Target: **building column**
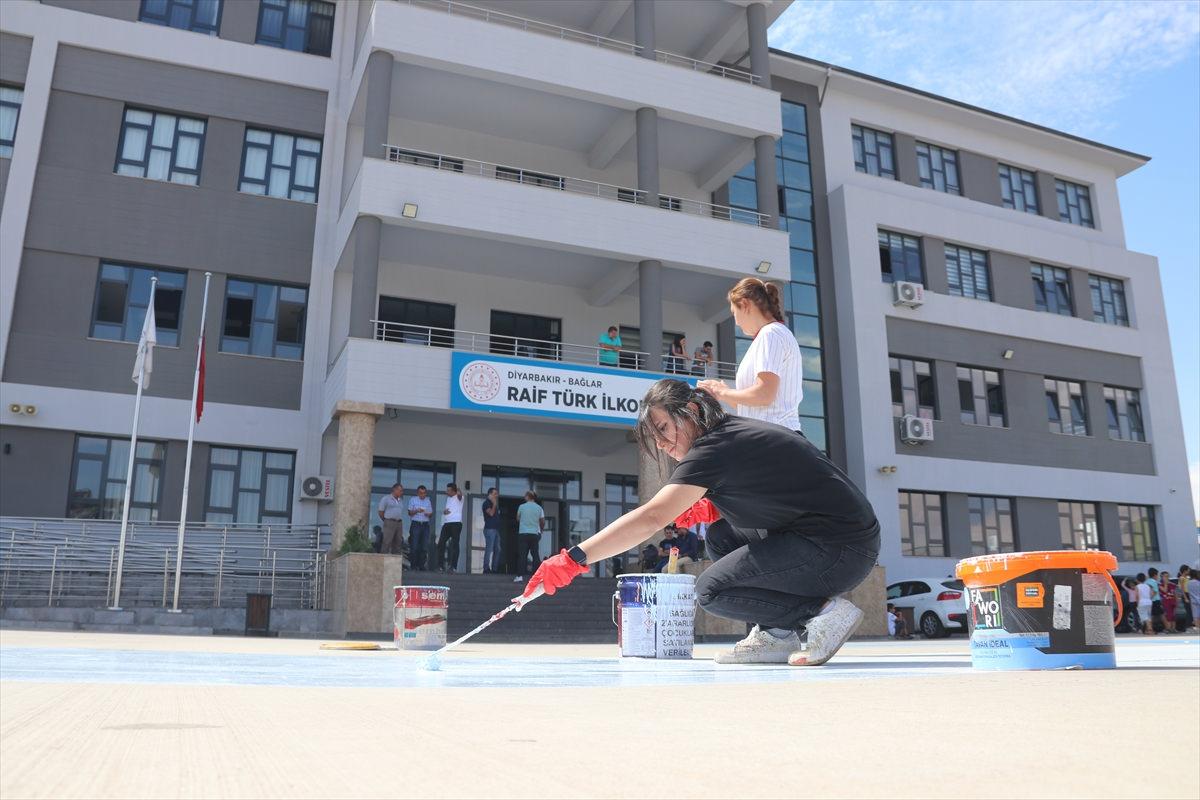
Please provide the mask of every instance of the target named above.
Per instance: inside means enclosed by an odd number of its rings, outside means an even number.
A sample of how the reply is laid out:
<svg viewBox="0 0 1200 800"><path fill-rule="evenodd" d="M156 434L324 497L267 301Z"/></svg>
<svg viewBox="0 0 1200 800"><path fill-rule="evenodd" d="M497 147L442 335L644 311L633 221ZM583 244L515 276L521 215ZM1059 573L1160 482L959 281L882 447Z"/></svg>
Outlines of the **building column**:
<svg viewBox="0 0 1200 800"><path fill-rule="evenodd" d="M751 72L760 77L760 86L767 89L771 89L771 81L765 4L758 2L747 5L746 11L747 15L748 42L750 54Z"/></svg>
<svg viewBox="0 0 1200 800"><path fill-rule="evenodd" d="M389 137L389 124L394 58L389 52L375 51L370 54L366 69L367 93L365 111L363 147L363 157L381 158L385 156L385 146Z"/></svg>
<svg viewBox="0 0 1200 800"><path fill-rule="evenodd" d="M656 61L655 26L655 0L634 0L634 13L635 43L640 47L638 55Z"/></svg>
<svg viewBox="0 0 1200 800"><path fill-rule="evenodd" d="M369 510L376 421L385 411L383 404L343 400L337 403L334 414L338 422L337 449L331 548L336 553L348 528L357 525L364 534L368 534L370 522L367 516Z"/></svg>
<svg viewBox="0 0 1200 800"><path fill-rule="evenodd" d="M1091 293L1089 273L1085 269L1071 268L1069 272L1070 285L1072 297L1073 316L1090 321L1094 320L1095 311Z"/></svg>
<svg viewBox="0 0 1200 800"><path fill-rule="evenodd" d="M653 371L662 371L662 339L663 335L662 312L662 262L655 260L647 260L639 263L639 331L642 350L648 354L644 368Z"/></svg>
<svg viewBox="0 0 1200 800"><path fill-rule="evenodd" d="M779 211L775 150L776 144L774 137L764 135L755 138L755 172L758 212L769 216L767 223L770 227L777 227ZM753 3L746 8L751 71L761 79L759 85L767 89L771 89L771 80L765 4Z"/></svg>
<svg viewBox="0 0 1200 800"><path fill-rule="evenodd" d="M374 327L371 321L376 317L381 231L382 221L376 217L364 216L357 220L355 226L355 247L353 265L349 328L349 337L374 339Z"/></svg>

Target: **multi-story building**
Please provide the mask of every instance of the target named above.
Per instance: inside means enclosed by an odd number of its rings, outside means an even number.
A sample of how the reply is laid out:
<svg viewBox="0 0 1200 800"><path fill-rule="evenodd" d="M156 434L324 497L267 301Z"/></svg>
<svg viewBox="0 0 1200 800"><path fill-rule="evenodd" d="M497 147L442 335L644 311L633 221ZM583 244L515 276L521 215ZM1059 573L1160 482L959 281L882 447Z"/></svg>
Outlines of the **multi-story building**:
<svg viewBox="0 0 1200 800"><path fill-rule="evenodd" d="M0 514L108 519L120 513L134 386L129 377L153 275L160 347L143 407L132 499L134 519L177 519L204 275L210 271L204 414L196 432L189 520L330 524L334 536L375 519L368 509L395 481L439 492L453 480L470 496L465 570L480 569L479 502L491 485L514 507L527 488L539 492L551 523L542 551L555 550L635 505L648 477L627 434L635 400L660 371L682 369L662 354L676 337L716 343L721 374L745 347L729 318L725 292L746 274L787 282L787 317L805 353L804 429L865 487L885 527L884 564L892 575L944 574L963 555L1012 549L1103 546L1134 562L1190 558L1190 497L1156 261L1125 250L1115 181L1145 158L766 48L766 30L787 2L511 1L506 2L258 0L11 0L0 7L0 372L3 392ZM302 499L306 476L333 477L333 504ZM615 363L595 345L609 325L618 327L624 350ZM901 281L922 287L923 305L894 304ZM927 441L912 445L897 421L910 414Z"/></svg>

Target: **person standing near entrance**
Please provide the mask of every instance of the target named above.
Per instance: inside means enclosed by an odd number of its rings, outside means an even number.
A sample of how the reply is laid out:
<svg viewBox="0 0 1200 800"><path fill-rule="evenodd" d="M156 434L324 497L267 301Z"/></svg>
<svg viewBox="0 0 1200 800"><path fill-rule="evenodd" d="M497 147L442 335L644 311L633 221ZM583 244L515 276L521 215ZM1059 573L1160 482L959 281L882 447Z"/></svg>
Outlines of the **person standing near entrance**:
<svg viewBox="0 0 1200 800"><path fill-rule="evenodd" d="M727 295L735 324L753 340L736 373L735 387L731 388L720 380L703 380L698 385L726 405L734 407L737 416L766 421L796 431L802 430L798 412L803 395L802 378L802 356L794 334L785 324L781 303L781 291L778 285L749 277L739 281Z"/></svg>
<svg viewBox="0 0 1200 800"><path fill-rule="evenodd" d="M391 493L381 498L377 508L377 513L382 523L382 533L379 550L380 554L401 554L403 542L403 534L402 515L404 510L402 500L404 489L400 482L392 485Z"/></svg>
<svg viewBox="0 0 1200 800"><path fill-rule="evenodd" d="M513 582L520 582L524 580L524 575L536 572L541 563L539 552L541 536L545 526L545 517L543 509L536 501L536 496L531 490L524 494L525 502L517 508L518 531L517 562L517 575ZM524 572L531 561L530 573Z"/></svg>
<svg viewBox="0 0 1200 800"><path fill-rule="evenodd" d="M483 574L496 573L500 571L500 532L499 495L497 487L493 487L488 490L486 498L483 502L482 509L484 520L483 524L485 541Z"/></svg>
<svg viewBox="0 0 1200 800"><path fill-rule="evenodd" d="M437 559L439 572L446 571L452 573L456 572L460 553L460 538L462 527L462 514L463 498L454 482L447 484L443 516L443 521L437 545Z"/></svg>
<svg viewBox="0 0 1200 800"><path fill-rule="evenodd" d="M603 366L619 366L619 355L622 345L618 328L614 326L610 326L605 333L598 338L598 363Z"/></svg>
<svg viewBox="0 0 1200 800"><path fill-rule="evenodd" d="M410 520L410 562L413 570L423 571L427 568L426 563L431 542L430 529L430 519L433 513L432 503L428 497L426 487L422 485L417 488L417 496L410 501L408 508Z"/></svg>

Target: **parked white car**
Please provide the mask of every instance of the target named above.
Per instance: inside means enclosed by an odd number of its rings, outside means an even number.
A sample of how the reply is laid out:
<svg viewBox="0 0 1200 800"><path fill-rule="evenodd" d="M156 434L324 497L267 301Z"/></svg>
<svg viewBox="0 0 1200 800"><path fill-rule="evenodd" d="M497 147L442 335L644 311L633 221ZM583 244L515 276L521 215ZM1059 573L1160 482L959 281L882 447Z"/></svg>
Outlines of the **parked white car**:
<svg viewBox="0 0 1200 800"><path fill-rule="evenodd" d="M967 632L967 608L962 581L951 578L930 578L895 582L887 587L887 601L907 617L906 611L911 611L912 625L927 638L942 638L953 632Z"/></svg>

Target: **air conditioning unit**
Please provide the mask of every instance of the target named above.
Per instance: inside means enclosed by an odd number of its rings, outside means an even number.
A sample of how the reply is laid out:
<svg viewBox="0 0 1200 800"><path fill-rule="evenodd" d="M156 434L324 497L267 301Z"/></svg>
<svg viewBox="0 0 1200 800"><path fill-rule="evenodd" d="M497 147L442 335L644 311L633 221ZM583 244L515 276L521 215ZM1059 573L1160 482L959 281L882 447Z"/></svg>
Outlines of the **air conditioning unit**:
<svg viewBox="0 0 1200 800"><path fill-rule="evenodd" d="M333 500L333 478L326 476L309 476L301 479L301 500L314 500L320 502L329 502Z"/></svg>
<svg viewBox="0 0 1200 800"><path fill-rule="evenodd" d="M902 441L907 444L917 444L925 442L932 442L934 438L932 420L927 419L913 415L905 415L900 421L900 436Z"/></svg>
<svg viewBox="0 0 1200 800"><path fill-rule="evenodd" d="M924 288L922 284L904 281L898 281L893 284L893 303L897 306L919 307L924 301Z"/></svg>

